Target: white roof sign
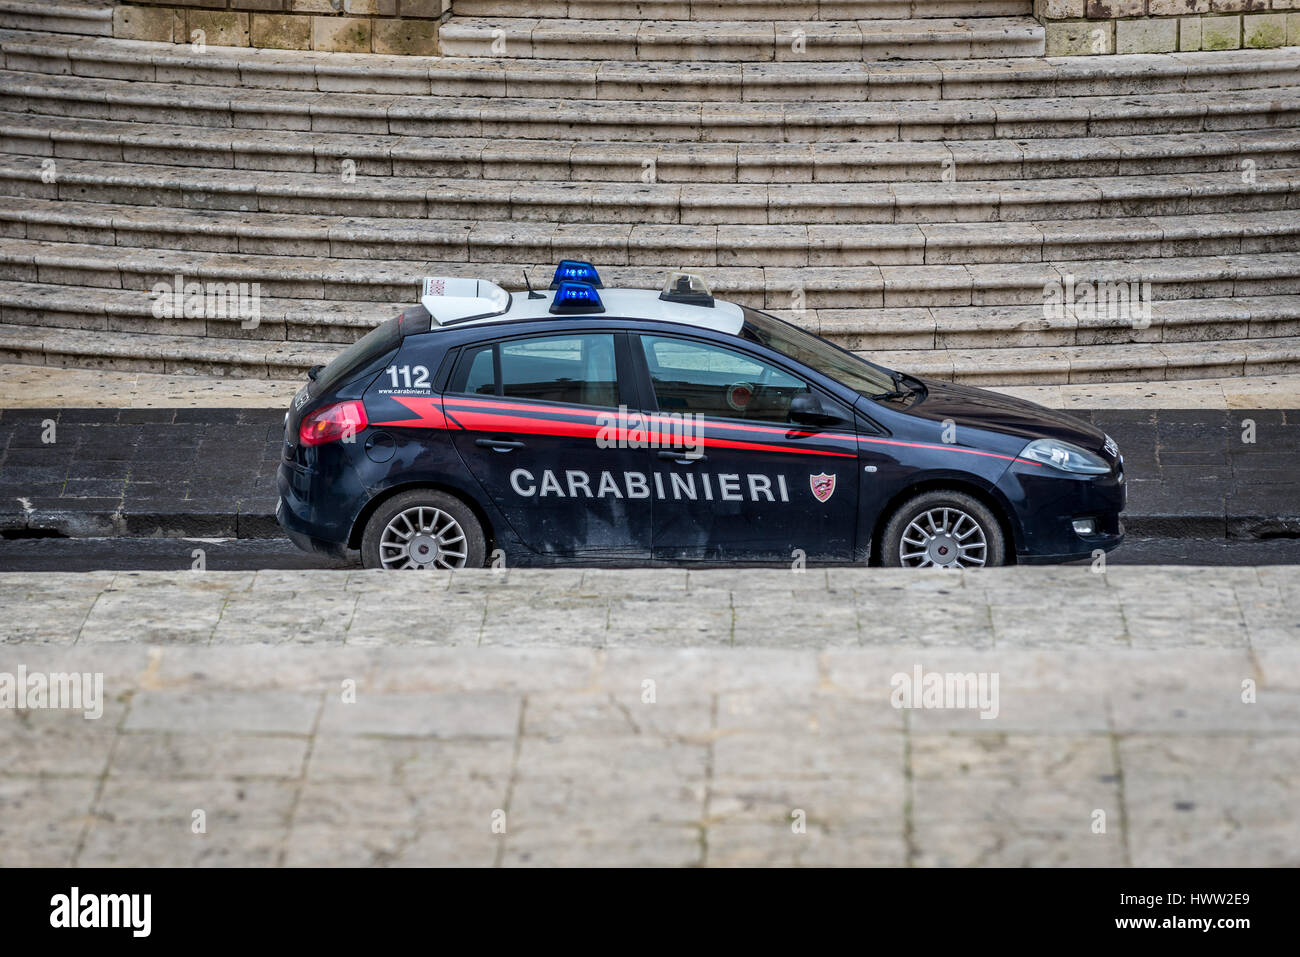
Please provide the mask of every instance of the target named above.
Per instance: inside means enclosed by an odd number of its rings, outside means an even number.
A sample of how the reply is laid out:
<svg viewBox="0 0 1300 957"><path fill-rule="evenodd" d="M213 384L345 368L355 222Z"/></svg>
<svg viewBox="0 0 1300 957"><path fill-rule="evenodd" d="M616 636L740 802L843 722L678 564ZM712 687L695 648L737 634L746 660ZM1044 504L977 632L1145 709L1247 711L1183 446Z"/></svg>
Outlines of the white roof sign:
<svg viewBox="0 0 1300 957"><path fill-rule="evenodd" d="M469 278L430 277L423 280L421 303L438 325L471 319L503 315L510 307L511 295L493 282Z"/></svg>

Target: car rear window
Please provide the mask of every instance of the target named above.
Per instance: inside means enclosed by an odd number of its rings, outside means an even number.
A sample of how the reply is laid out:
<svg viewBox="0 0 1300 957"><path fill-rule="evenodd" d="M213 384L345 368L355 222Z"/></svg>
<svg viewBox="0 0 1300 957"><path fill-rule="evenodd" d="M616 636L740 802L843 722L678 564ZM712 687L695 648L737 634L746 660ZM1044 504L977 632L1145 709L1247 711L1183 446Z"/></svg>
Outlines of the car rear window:
<svg viewBox="0 0 1300 957"><path fill-rule="evenodd" d="M360 369L378 357L394 350L400 345L402 339L401 316L399 315L377 326L342 352L319 373L316 379L316 394L320 394L346 382L350 374Z"/></svg>

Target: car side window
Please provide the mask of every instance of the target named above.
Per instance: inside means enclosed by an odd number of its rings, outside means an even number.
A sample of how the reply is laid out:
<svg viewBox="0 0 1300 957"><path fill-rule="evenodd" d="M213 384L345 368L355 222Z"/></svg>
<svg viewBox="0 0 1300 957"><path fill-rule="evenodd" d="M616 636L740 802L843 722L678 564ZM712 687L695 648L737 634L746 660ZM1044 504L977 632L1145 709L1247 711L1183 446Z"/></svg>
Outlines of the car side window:
<svg viewBox="0 0 1300 957"><path fill-rule="evenodd" d="M465 350L460 357L450 383L450 391L460 393L479 395L497 395L494 362L494 345L489 345Z"/></svg>
<svg viewBox="0 0 1300 957"><path fill-rule="evenodd" d="M658 406L661 411L690 413L707 416L787 422L790 402L795 396L811 390L805 381L761 359L713 344L664 336L644 335L640 337Z"/></svg>
<svg viewBox="0 0 1300 957"><path fill-rule="evenodd" d="M558 402L590 406L615 407L619 405L619 395L614 335L606 332L535 337L505 341L464 350L451 377L449 391L468 394L493 395L526 400Z"/></svg>

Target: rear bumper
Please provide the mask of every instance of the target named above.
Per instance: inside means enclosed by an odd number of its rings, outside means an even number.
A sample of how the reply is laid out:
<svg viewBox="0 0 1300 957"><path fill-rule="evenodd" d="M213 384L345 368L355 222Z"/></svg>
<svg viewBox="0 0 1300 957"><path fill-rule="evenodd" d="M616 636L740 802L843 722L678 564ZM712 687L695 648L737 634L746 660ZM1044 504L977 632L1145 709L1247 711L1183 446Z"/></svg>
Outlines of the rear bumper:
<svg viewBox="0 0 1300 957"><path fill-rule="evenodd" d="M277 475L279 497L275 513L277 522L290 540L302 550L337 557L344 557L348 551L347 544L350 526L324 523L314 520L320 512L310 504L311 490L310 479L305 472L286 462L281 462Z"/></svg>

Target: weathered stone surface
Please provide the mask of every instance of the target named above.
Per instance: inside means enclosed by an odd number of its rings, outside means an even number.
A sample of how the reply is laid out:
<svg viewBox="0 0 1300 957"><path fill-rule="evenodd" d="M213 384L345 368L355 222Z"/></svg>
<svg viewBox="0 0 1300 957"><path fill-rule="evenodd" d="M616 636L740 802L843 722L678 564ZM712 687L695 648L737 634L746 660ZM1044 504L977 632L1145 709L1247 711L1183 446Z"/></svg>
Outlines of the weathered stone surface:
<svg viewBox="0 0 1300 957"><path fill-rule="evenodd" d="M1114 53L1115 35L1114 23L1110 21L1085 21L1048 22L1045 26L1046 34L1046 52L1048 56L1064 56Z"/></svg>
<svg viewBox="0 0 1300 957"><path fill-rule="evenodd" d="M1116 54L1153 53L1171 52L1178 49L1178 22L1173 19L1147 19L1143 20L1122 20L1115 23Z"/></svg>
<svg viewBox="0 0 1300 957"><path fill-rule="evenodd" d="M250 41L250 15L245 13L213 11L194 9L186 13L186 37L191 42L199 42L195 32L201 33L201 39L203 43L215 46L248 46Z"/></svg>
<svg viewBox="0 0 1300 957"><path fill-rule="evenodd" d="M162 42L172 42L174 38L173 33L174 16L170 9L156 9L134 6L120 6L113 9L113 35L118 38Z"/></svg>
<svg viewBox="0 0 1300 957"><path fill-rule="evenodd" d="M1202 40L1202 50L1219 50L1238 49L1241 45L1241 16L1208 16L1202 18L1201 24Z"/></svg>
<svg viewBox="0 0 1300 957"><path fill-rule="evenodd" d="M1049 649L937 647L598 650L532 646L527 664L486 648L424 649L391 645L381 660L342 648L166 648L146 655L132 646L29 647L23 659L30 669L103 671L112 706L98 722L58 711L0 712L0 741L10 759L0 781L0 859L4 864L357 865L445 864L875 865L1295 865L1295 822L1300 811L1300 671L1288 657L1197 646L1217 629L1189 608L1183 646L1147 651L1080 640ZM998 716L983 720L970 707L895 706L894 691L917 667L940 674L997 674ZM1191 586L1294 588L1294 569L1186 569ZM1141 581L1062 568L1048 571L1052 589L1068 589L1077 574L1084 591L1142 593ZM833 600L860 576L839 572L799 586ZM977 578L992 601L1011 589L987 574ZM195 810L205 813L206 834L190 830ZM1254 681L1255 701L1242 700L1243 679Z"/></svg>
<svg viewBox="0 0 1300 957"><path fill-rule="evenodd" d="M375 53L380 54L431 56L437 54L437 24L430 21L410 19L406 20L387 20L375 19L373 23L372 45Z"/></svg>
<svg viewBox="0 0 1300 957"><path fill-rule="evenodd" d="M312 49L320 51L351 53L362 53L371 51L372 20L366 18L317 16L312 18Z"/></svg>
<svg viewBox="0 0 1300 957"><path fill-rule="evenodd" d="M1243 46L1250 48L1282 47L1287 41L1287 14L1268 14L1246 15L1242 17Z"/></svg>
<svg viewBox="0 0 1300 957"><path fill-rule="evenodd" d="M256 13L252 15L250 39L254 47L300 50L311 49L311 19L307 17Z"/></svg>

